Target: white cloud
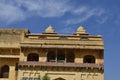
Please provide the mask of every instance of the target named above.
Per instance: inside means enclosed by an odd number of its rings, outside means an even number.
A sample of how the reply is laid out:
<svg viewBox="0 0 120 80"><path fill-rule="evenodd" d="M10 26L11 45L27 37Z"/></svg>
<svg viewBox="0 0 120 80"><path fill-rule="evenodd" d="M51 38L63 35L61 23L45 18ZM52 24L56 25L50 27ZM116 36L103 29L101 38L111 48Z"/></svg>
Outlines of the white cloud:
<svg viewBox="0 0 120 80"><path fill-rule="evenodd" d="M102 15L103 13L104 15L104 10L96 8L91 8L87 6L82 6L76 7L75 5L71 5L69 4L69 0L1 0L0 5L0 20L1 22L10 23L15 23L13 22L24 20L28 18L29 17L35 16L51 18L52 16L52 18L64 16L67 12L71 14L73 16L72 20L70 17L68 20L65 21L64 19L65 24L69 25L72 24L76 24L87 20L93 16L98 16L98 17Z"/></svg>
<svg viewBox="0 0 120 80"><path fill-rule="evenodd" d="M108 17L106 16L101 18L97 20L96 21L100 24L101 24L105 23L108 19Z"/></svg>
<svg viewBox="0 0 120 80"><path fill-rule="evenodd" d="M34 14L32 15L37 15L41 17L58 17L64 15L64 13L68 11L69 9L68 4L67 6L67 1L63 0L18 0L17 2L21 5L19 6L26 8L27 13Z"/></svg>
<svg viewBox="0 0 120 80"><path fill-rule="evenodd" d="M82 15L82 14L87 12L89 10L87 6L80 6L80 7L73 10L72 12L73 14Z"/></svg>
<svg viewBox="0 0 120 80"><path fill-rule="evenodd" d="M70 10L69 6L67 4L67 0L1 0L0 5L0 21L1 21L5 22L10 23L26 19L28 17L34 16L47 17L59 17L63 15L68 11Z"/></svg>
<svg viewBox="0 0 120 80"><path fill-rule="evenodd" d="M66 20L65 24L66 22L66 26L67 25L80 23L87 20L92 17L95 16L99 18L99 16L100 18L102 14L103 15L105 13L104 9L96 8L90 8L86 6L87 7L84 6L82 7L80 7L73 11L72 13L75 15L77 15L77 17L70 19ZM98 21L100 21L99 19ZM103 18L104 17L102 17L102 18ZM105 23L105 20L104 21Z"/></svg>
<svg viewBox="0 0 120 80"><path fill-rule="evenodd" d="M22 9L18 9L20 8L14 6L14 5L2 3L0 3L0 21L2 22L6 21L4 22L9 23L16 21L23 20L25 19L24 13L20 10Z"/></svg>
<svg viewBox="0 0 120 80"><path fill-rule="evenodd" d="M74 31L74 27L64 27L63 29L62 27L60 31L59 29L59 33L64 33L69 34L74 33L75 29Z"/></svg>

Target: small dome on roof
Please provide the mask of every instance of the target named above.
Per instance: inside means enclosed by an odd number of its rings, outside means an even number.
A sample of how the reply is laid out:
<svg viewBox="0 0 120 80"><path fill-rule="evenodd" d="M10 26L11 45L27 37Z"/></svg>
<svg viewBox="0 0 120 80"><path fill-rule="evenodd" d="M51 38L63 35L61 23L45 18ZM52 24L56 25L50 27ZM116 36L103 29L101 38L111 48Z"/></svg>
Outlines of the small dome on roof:
<svg viewBox="0 0 120 80"><path fill-rule="evenodd" d="M77 32L83 31L86 30L82 27L84 26L79 26L81 27L78 27Z"/></svg>
<svg viewBox="0 0 120 80"><path fill-rule="evenodd" d="M81 26L79 27L78 27L77 31L73 34L77 35L88 35L88 34L84 28L85 27Z"/></svg>
<svg viewBox="0 0 120 80"><path fill-rule="evenodd" d="M55 32L52 26L51 25L47 27L44 33L48 34L51 33L49 34L54 34Z"/></svg>

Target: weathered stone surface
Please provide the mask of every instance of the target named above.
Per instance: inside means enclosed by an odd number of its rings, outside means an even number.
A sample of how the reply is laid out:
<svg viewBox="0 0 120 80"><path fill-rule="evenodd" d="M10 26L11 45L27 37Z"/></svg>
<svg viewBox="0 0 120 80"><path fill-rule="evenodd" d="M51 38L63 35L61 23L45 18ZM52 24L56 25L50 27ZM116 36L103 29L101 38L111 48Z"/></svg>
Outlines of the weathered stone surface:
<svg viewBox="0 0 120 80"><path fill-rule="evenodd" d="M102 38L103 37L99 35L97 36L93 36L89 35L85 29L81 26L79 27L73 35L57 34L51 26L50 26L43 32L45 33L38 34L34 34L30 33L28 29L0 29L0 80L24 80L30 78L28 79L38 78L38 76L43 76L47 73L51 80L104 80L104 43ZM2 78L1 73L2 75L1 69L4 65L8 65L9 67L9 77L7 78ZM95 60L91 63L86 63L85 60L85 56L93 56ZM48 55L50 51L52 51L50 55L53 57L54 55L56 59L48 61ZM62 59L59 59L61 55L62 53ZM17 67L16 64L20 64ZM28 61L32 59L33 61L32 61ZM32 57L29 55L32 54ZM29 56L31 57L29 60ZM36 61L33 60L38 60ZM71 61L73 62L68 62Z"/></svg>

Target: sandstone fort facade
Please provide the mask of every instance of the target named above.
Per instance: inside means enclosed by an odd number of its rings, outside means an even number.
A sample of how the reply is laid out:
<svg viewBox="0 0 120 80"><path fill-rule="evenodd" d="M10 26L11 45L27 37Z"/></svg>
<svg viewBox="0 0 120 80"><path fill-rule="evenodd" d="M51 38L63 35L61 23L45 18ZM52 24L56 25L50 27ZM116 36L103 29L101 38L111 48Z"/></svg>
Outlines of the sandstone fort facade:
<svg viewBox="0 0 120 80"><path fill-rule="evenodd" d="M93 36L88 34L85 29L81 26L76 30L76 32L71 35L61 34L56 33L51 25L42 33L35 34L31 33L28 29L0 29L0 80L39 80L38 77L43 77L46 73L50 78L50 80L104 80L104 45L103 40L101 35Z"/></svg>

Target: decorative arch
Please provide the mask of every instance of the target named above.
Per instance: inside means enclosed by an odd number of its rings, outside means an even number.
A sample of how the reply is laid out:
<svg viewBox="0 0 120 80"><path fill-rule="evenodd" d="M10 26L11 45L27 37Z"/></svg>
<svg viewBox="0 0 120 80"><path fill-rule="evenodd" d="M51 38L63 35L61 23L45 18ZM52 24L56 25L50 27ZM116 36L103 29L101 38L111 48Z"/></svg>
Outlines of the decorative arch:
<svg viewBox="0 0 120 80"><path fill-rule="evenodd" d="M85 58L84 59L83 62L86 63L95 63L95 57L91 55L87 55L83 57Z"/></svg>
<svg viewBox="0 0 120 80"><path fill-rule="evenodd" d="M30 53L29 55L28 53L27 60L28 61L39 61L39 55L35 53Z"/></svg>
<svg viewBox="0 0 120 80"><path fill-rule="evenodd" d="M8 78L9 76L9 66L7 65L5 65L1 67L1 72L0 73L1 73L0 77L3 78Z"/></svg>
<svg viewBox="0 0 120 80"><path fill-rule="evenodd" d="M57 78L53 80L66 80L66 79L59 77L61 78Z"/></svg>

